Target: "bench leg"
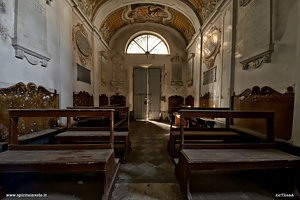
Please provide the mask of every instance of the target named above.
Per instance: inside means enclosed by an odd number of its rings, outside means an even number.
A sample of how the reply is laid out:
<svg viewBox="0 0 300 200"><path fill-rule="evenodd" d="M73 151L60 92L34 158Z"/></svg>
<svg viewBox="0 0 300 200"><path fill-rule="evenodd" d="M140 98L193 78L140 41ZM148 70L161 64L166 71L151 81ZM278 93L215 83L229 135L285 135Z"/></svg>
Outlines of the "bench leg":
<svg viewBox="0 0 300 200"><path fill-rule="evenodd" d="M176 157L175 144L175 136L171 134L170 133L170 137L167 146L168 144L168 150L170 154L172 159L174 159L175 155Z"/></svg>
<svg viewBox="0 0 300 200"><path fill-rule="evenodd" d="M127 138L126 136L125 143L125 153L124 153L122 162L125 163L126 163L126 159L128 155L130 150L131 150L131 143L129 139L129 135Z"/></svg>
<svg viewBox="0 0 300 200"><path fill-rule="evenodd" d="M117 181L119 173L120 165L119 161L118 160L116 161L113 153L108 160L103 171L104 187L104 193L102 197L102 200L107 200L111 199L111 198L115 183Z"/></svg>
<svg viewBox="0 0 300 200"><path fill-rule="evenodd" d="M179 184L182 192L183 193L183 197L185 200L189 200L193 198L192 197L190 191L190 174L189 165L185 157L180 153L179 158L179 163L175 165L175 173Z"/></svg>

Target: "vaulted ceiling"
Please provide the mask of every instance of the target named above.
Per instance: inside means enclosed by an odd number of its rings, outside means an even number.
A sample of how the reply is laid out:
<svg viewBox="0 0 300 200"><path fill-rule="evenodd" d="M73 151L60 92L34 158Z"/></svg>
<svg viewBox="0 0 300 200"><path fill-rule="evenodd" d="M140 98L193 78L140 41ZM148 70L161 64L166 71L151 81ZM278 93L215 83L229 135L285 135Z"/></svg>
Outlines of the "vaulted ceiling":
<svg viewBox="0 0 300 200"><path fill-rule="evenodd" d="M173 28L180 32L188 44L193 36L214 10L216 6L221 0L146 0L80 0L76 0L78 5L85 14L94 24L99 30L104 40L108 43L115 32L127 25L134 23L141 23L148 22L159 23Z"/></svg>

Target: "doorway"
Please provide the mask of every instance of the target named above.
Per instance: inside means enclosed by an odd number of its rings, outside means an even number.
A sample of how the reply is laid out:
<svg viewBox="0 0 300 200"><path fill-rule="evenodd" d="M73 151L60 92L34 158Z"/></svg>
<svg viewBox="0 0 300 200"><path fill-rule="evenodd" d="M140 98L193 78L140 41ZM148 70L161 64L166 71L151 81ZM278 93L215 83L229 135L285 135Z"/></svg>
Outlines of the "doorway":
<svg viewBox="0 0 300 200"><path fill-rule="evenodd" d="M160 106L161 84L161 70L158 68L134 68L133 76L134 76L133 84L134 94L133 92L134 98L134 104L133 108L134 112L134 119L155 120L159 120L160 110Z"/></svg>

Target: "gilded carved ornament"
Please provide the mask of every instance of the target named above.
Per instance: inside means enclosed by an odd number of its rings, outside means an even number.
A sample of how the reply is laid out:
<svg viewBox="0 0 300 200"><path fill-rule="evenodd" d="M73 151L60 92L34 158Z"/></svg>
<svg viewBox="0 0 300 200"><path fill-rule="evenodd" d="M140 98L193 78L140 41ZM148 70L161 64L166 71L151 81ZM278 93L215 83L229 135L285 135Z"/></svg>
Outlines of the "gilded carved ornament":
<svg viewBox="0 0 300 200"><path fill-rule="evenodd" d="M220 29L215 26L210 29L210 30L203 38L203 48L202 53L203 61L208 69L212 68L214 64L216 56L220 52L221 40L221 29Z"/></svg>

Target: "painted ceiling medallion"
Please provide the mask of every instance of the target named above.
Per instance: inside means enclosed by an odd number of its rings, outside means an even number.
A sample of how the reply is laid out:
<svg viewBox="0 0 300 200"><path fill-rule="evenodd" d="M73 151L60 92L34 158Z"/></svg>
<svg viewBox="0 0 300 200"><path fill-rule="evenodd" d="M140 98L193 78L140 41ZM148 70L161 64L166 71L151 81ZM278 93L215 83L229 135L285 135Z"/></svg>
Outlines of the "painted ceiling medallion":
<svg viewBox="0 0 300 200"><path fill-rule="evenodd" d="M149 4L143 3L141 4L134 4L127 6L122 15L123 20L126 21L130 21L131 23L140 22L150 22L165 23L166 21L170 21L173 19L172 14L167 7L161 5L155 4Z"/></svg>
<svg viewBox="0 0 300 200"><path fill-rule="evenodd" d="M74 43L74 47L80 59L80 63L84 66L86 66L92 55L92 47L89 42L87 32L82 24L78 23L73 29L72 39Z"/></svg>
<svg viewBox="0 0 300 200"><path fill-rule="evenodd" d="M215 60L215 59L217 55L220 51L221 41L221 30L215 26L210 29L210 30L203 38L203 49L202 54L204 62L205 63L207 68L209 69L213 67Z"/></svg>

